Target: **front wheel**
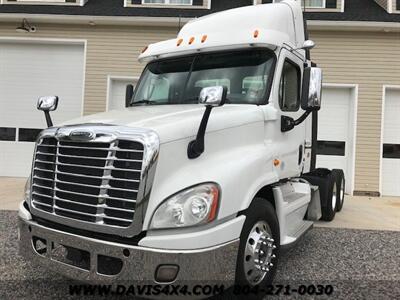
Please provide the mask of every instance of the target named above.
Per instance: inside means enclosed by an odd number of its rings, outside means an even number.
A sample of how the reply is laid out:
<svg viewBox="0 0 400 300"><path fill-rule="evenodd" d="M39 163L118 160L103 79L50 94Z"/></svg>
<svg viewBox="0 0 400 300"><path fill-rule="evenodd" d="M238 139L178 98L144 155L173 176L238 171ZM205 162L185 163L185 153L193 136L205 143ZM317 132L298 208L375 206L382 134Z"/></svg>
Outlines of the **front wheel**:
<svg viewBox="0 0 400 300"><path fill-rule="evenodd" d="M280 243L280 233L278 220L273 206L267 200L260 198L255 198L252 204L246 213L246 219L241 233L236 272L236 284L243 286L248 286L253 287L258 286L265 286L272 283L276 270L279 257Z"/></svg>

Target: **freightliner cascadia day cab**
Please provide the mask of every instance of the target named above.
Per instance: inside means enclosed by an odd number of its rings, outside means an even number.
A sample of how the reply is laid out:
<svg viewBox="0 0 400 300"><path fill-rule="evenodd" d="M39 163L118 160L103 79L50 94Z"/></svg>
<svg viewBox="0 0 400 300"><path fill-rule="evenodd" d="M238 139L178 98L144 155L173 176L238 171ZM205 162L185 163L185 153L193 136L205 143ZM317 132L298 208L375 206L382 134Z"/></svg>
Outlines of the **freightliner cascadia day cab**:
<svg viewBox="0 0 400 300"><path fill-rule="evenodd" d="M254 287L272 283L282 249L294 244L319 219L331 221L344 202L344 173L340 170L315 169L318 112L321 102L322 72L310 59L309 54L315 43L308 39L300 1L287 0L279 3L238 8L196 19L185 25L175 39L148 45L138 59L147 64L135 89L127 87L126 109L99 113L53 127L50 112L57 107L58 97L40 97L37 108L44 111L49 128L40 132L35 149L31 176L26 185L25 198L19 208L19 233L20 253L26 258L77 280L145 282L156 284L205 284L211 282L223 282L228 286L238 284Z"/></svg>

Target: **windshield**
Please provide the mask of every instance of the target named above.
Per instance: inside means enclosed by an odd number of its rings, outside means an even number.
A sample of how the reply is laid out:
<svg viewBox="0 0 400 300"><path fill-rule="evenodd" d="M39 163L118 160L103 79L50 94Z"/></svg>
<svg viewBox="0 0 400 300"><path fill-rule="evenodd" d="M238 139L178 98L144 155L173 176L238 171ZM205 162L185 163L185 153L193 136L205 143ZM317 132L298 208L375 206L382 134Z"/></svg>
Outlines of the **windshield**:
<svg viewBox="0 0 400 300"><path fill-rule="evenodd" d="M247 51L206 54L170 59L149 63L144 72L133 97L133 105L138 104L192 104L197 103L202 88L213 86L226 86L228 90L227 103L240 104L258 104L265 103L272 79L275 60L274 54L267 50L245 50Z"/></svg>

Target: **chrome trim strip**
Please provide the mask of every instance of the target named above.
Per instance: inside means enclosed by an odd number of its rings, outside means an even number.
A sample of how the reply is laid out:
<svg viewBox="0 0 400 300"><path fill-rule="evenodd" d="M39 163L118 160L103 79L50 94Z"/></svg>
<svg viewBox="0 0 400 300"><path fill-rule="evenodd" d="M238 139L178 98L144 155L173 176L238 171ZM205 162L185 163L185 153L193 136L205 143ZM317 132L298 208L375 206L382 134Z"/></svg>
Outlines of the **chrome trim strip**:
<svg viewBox="0 0 400 300"><path fill-rule="evenodd" d="M74 142L70 137L70 133L77 130L82 131L91 131L96 133L96 138L85 143L111 143L110 148L95 148L85 147L94 150L103 150L109 153L122 152L134 152L143 153L142 170L137 171L121 169L121 171L136 172L141 172L140 181L127 179L115 178L111 176L111 171L120 169L107 166L99 169L103 169L110 172L103 177L87 176L92 178L133 182L139 182L136 200L113 197L101 193L101 198L117 200L132 203L136 202L133 221L108 216L103 213L107 207L102 208L98 211L98 215L106 219L114 219L126 222L132 221L131 225L126 227L82 221L82 220L68 218L57 214L37 209L32 204L32 193L39 194L35 192L31 192L29 207L33 215L61 224L77 228L82 228L86 230L111 234L127 237L132 237L138 234L142 231L143 223L153 183L159 153L160 141L157 133L152 130L139 128L133 128L101 124L84 124L54 128L49 128L42 131L37 138L37 142L44 138L56 138L58 141L58 145L36 144L33 158L32 169L45 172L50 172L55 174L54 183L56 182L58 174L80 177L87 177L71 173L61 172L57 170L53 171L34 167L36 155L39 147L69 147L61 145L62 141L67 141ZM136 150L122 149L111 144L117 140L137 141L145 147L143 151ZM41 179L40 176L32 176L31 181L32 188L34 179ZM43 195L44 197L51 198L56 202L57 198L55 195L49 196ZM60 164L58 161L59 151L57 151L55 165ZM54 188L54 193L58 192L64 192L73 193ZM103 185L93 187L104 188L113 188ZM90 198L99 196L87 194ZM53 203L54 209L61 209ZM72 165L72 166L85 168L85 166ZM42 205L40 201L36 201L38 205ZM70 213L78 213L71 210ZM93 213L89 216L96 216ZM72 145L71 148L77 148ZM133 189L129 192L135 192Z"/></svg>

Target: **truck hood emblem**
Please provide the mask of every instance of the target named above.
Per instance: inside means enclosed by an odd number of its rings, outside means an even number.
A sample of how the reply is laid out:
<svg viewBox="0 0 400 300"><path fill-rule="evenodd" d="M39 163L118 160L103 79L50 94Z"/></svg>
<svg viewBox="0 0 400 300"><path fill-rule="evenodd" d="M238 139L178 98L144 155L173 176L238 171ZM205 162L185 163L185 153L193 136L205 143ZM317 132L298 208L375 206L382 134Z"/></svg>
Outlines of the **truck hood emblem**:
<svg viewBox="0 0 400 300"><path fill-rule="evenodd" d="M69 133L69 137L71 140L82 141L87 141L92 140L96 138L96 134L92 131L88 131L76 130Z"/></svg>

